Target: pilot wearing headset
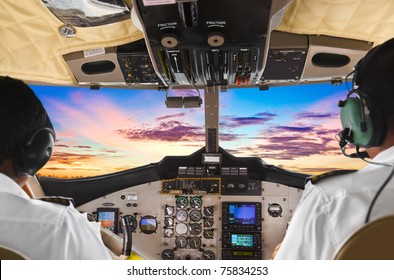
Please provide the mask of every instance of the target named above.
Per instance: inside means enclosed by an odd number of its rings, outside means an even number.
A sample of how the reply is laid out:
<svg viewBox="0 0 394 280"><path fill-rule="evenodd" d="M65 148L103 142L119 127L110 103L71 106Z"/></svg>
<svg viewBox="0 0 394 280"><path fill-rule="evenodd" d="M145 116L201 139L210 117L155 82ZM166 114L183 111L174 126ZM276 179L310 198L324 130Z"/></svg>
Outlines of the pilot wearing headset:
<svg viewBox="0 0 394 280"><path fill-rule="evenodd" d="M353 88L349 91L346 100L338 102L341 109L341 119L343 130L338 134L340 147L344 155L353 158L359 158L369 163L366 167L358 171L352 172L340 171L334 176L329 175L312 177L306 185L301 201L295 212L281 246L276 254L275 259L333 259L348 237L367 222L383 216L394 214L394 182L392 178L394 174L394 38L370 50L365 57L356 65L353 73ZM346 146L350 143L356 147L356 153L350 155L346 151ZM363 152L359 149L366 148Z"/></svg>
<svg viewBox="0 0 394 280"><path fill-rule="evenodd" d="M17 251L27 258L44 260L51 259L111 259L97 229L69 203L63 205L32 199L21 189L29 176L33 176L50 159L55 139L55 133L50 120L43 106L32 90L24 82L8 77L0 77L0 246Z"/></svg>

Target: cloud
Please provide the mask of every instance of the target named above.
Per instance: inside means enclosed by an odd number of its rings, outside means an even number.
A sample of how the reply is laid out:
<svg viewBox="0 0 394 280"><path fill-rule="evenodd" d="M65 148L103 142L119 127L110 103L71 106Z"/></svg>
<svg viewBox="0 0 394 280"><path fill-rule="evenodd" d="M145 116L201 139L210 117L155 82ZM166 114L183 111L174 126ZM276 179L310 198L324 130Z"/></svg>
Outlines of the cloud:
<svg viewBox="0 0 394 280"><path fill-rule="evenodd" d="M80 165L84 162L89 164L92 160L96 158L96 156L95 155L83 154L67 152L55 152L51 157L51 161L50 159L51 164L59 164L76 165Z"/></svg>
<svg viewBox="0 0 394 280"><path fill-rule="evenodd" d="M183 117L187 114L185 113L181 113L177 114L167 115L156 118L156 121L160 121L165 119L174 118L178 118Z"/></svg>
<svg viewBox="0 0 394 280"><path fill-rule="evenodd" d="M265 159L288 160L293 160L304 157L308 157L314 155L336 155L340 153L332 129L326 129L320 125L311 126L293 125L289 125L285 126L275 126L263 131L260 135L251 139L259 140L253 144L235 151L236 154L249 155L256 156Z"/></svg>
<svg viewBox="0 0 394 280"><path fill-rule="evenodd" d="M277 130L292 132L310 132L314 130L314 127L312 126L277 126L276 125L275 130Z"/></svg>
<svg viewBox="0 0 394 280"><path fill-rule="evenodd" d="M220 123L221 128L222 127L229 128L235 128L243 126L254 125L262 125L269 121L273 120L277 115L272 113L266 112L262 112L254 115L250 117L243 117L229 116L225 116L223 117L224 121Z"/></svg>
<svg viewBox="0 0 394 280"><path fill-rule="evenodd" d="M329 118L336 117L339 115L335 113L330 113L312 112L303 112L298 114L297 113L297 118L300 119L325 119Z"/></svg>
<svg viewBox="0 0 394 280"><path fill-rule="evenodd" d="M72 147L83 149L91 149L92 147L91 146L83 145L76 145L78 146L74 146Z"/></svg>
<svg viewBox="0 0 394 280"><path fill-rule="evenodd" d="M117 150L107 149L103 149L105 148L99 150L102 152L107 153L118 153L118 151Z"/></svg>
<svg viewBox="0 0 394 280"><path fill-rule="evenodd" d="M119 129L114 131L118 134L129 140L144 140L167 141L171 142L180 141L203 141L205 138L205 133L202 127L194 126L188 124L180 121L171 120L173 121L162 122L156 127L148 128L150 127L142 128L144 129L139 128Z"/></svg>

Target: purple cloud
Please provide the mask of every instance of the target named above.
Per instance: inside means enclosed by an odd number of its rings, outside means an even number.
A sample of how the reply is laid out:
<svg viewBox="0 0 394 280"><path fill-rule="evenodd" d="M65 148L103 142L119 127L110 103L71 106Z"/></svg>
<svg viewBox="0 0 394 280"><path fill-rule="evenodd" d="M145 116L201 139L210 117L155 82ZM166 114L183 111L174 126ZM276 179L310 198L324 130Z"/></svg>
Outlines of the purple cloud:
<svg viewBox="0 0 394 280"><path fill-rule="evenodd" d="M185 113L181 113L177 114L167 115L156 118L156 121L158 121L170 118L176 118L183 117L187 114Z"/></svg>
<svg viewBox="0 0 394 280"><path fill-rule="evenodd" d="M299 132L301 133L306 132L310 132L314 130L316 128L313 126L276 126L275 129L283 131L294 132Z"/></svg>
<svg viewBox="0 0 394 280"><path fill-rule="evenodd" d="M265 131L263 135L251 138L256 140L261 139L265 144L257 144L237 150L234 154L247 154L262 158L282 160L293 160L300 157L307 157L313 155L339 155L340 151L335 140L334 134L332 129L325 129L319 125L314 126L278 126Z"/></svg>
<svg viewBox="0 0 394 280"><path fill-rule="evenodd" d="M297 118L300 119L322 119L336 117L338 116L338 114L332 113L326 113L308 112L303 112L298 114L297 113Z"/></svg>
<svg viewBox="0 0 394 280"><path fill-rule="evenodd" d="M169 121L167 122L161 122L158 127L153 128L135 129L121 129L114 131L118 134L130 140L146 140L167 141L171 142L180 141L202 141L205 139L205 135L204 131L202 127L188 125L188 124L178 121Z"/></svg>
<svg viewBox="0 0 394 280"><path fill-rule="evenodd" d="M224 122L219 123L221 127L234 128L242 126L253 125L260 125L265 123L275 118L277 115L272 113L266 112L262 112L254 115L250 117L241 117L227 116L223 117L224 121Z"/></svg>

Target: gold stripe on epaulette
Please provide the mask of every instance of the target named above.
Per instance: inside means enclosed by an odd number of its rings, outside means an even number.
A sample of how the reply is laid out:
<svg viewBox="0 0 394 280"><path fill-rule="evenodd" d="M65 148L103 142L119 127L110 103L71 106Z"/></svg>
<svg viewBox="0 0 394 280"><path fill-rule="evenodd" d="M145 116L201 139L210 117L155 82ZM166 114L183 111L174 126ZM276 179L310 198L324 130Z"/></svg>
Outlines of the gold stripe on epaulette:
<svg viewBox="0 0 394 280"><path fill-rule="evenodd" d="M352 170L342 169L340 170L335 170L320 174L308 177L306 179L305 183L312 182L310 183L315 184L320 181L326 178L332 177L334 176L346 174L355 172L358 170Z"/></svg>

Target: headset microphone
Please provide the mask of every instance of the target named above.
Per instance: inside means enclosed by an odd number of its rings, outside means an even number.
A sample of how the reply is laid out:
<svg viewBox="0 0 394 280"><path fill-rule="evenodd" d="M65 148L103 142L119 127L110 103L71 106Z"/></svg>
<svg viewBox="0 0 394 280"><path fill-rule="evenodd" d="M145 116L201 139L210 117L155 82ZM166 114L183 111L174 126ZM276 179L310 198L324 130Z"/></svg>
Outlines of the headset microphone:
<svg viewBox="0 0 394 280"><path fill-rule="evenodd" d="M365 151L360 151L360 146L357 145L356 148L356 153L354 153L350 154L346 153L346 147L351 141L351 130L348 128L346 128L339 133L337 135L339 139L337 139L339 143L340 148L343 155L350 158L358 158L362 159L369 158L369 156L367 152Z"/></svg>

